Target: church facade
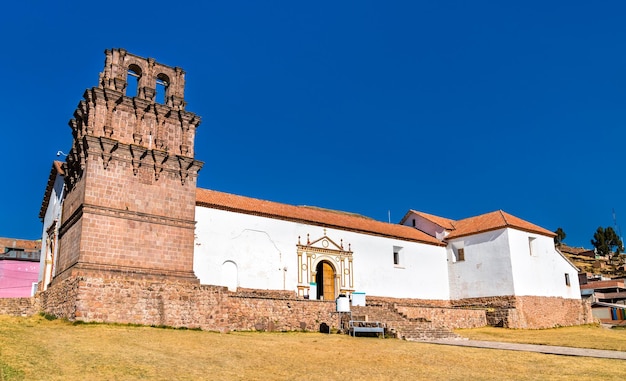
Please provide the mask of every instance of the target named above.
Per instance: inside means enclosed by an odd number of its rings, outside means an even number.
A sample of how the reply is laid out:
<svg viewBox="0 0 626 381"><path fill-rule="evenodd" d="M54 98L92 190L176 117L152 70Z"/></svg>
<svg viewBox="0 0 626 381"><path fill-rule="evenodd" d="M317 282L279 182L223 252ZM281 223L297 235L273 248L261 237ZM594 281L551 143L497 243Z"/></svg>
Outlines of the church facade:
<svg viewBox="0 0 626 381"><path fill-rule="evenodd" d="M496 310L506 316L504 326L533 327L589 323L588 307L581 300L576 268L554 248L552 232L501 211L456 221L410 210L399 224L386 223L350 213L277 203L195 187L201 164L194 156L194 137L201 118L185 109L183 70L130 54L122 49L105 50L105 67L96 86L86 91L71 121L73 145L65 163L54 163L40 215L44 221L42 265L39 290L42 308L52 314L78 320L126 322L220 329L300 329L324 322L334 326L334 300L340 296L369 301L418 317L424 308L443 308L448 321L464 314L460 309L471 306L473 317L480 308L484 317Z"/></svg>
<svg viewBox="0 0 626 381"><path fill-rule="evenodd" d="M196 225L194 271L201 283L223 285L234 291L239 287L258 289L276 289L292 291L305 298L334 300L339 294L363 293L369 295L426 300L446 301L507 296L535 296L581 300L576 267L555 249L552 232L501 211L457 221L410 210L400 224L389 224L353 214L303 206L294 206L202 189L197 189Z"/></svg>

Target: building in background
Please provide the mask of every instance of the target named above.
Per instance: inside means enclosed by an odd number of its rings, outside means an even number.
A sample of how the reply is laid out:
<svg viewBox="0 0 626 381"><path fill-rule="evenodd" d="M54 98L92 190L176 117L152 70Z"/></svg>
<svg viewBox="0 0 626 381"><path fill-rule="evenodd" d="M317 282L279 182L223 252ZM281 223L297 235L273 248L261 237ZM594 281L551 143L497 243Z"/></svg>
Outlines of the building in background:
<svg viewBox="0 0 626 381"><path fill-rule="evenodd" d="M28 297L33 296L36 291L36 286L38 281L41 241L37 240L27 240L8 238L0 238L0 298L7 298Z"/></svg>

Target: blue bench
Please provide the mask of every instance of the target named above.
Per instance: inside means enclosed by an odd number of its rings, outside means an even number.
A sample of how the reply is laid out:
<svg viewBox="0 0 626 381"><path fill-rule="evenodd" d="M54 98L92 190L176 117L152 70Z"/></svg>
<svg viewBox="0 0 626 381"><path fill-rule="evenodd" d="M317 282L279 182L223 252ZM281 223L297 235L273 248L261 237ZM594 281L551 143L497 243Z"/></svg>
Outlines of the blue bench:
<svg viewBox="0 0 626 381"><path fill-rule="evenodd" d="M349 323L349 331L350 335L354 337L358 333L376 333L378 337L381 333L384 339L384 326L380 322L362 321L358 321L350 320Z"/></svg>

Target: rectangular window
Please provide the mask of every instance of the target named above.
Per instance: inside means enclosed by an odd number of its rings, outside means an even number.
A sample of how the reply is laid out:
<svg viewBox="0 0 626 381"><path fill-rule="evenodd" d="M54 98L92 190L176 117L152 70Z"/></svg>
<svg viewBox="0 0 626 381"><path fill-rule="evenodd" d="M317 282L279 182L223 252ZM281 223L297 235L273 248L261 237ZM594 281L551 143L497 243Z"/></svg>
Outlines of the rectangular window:
<svg viewBox="0 0 626 381"><path fill-rule="evenodd" d="M464 248L460 248L458 249L457 250L457 261L464 261L465 259L464 252Z"/></svg>
<svg viewBox="0 0 626 381"><path fill-rule="evenodd" d="M393 246L393 264L396 266L400 266L401 264L401 259L400 252L402 248L402 247Z"/></svg>
<svg viewBox="0 0 626 381"><path fill-rule="evenodd" d="M568 273L563 274L565 275L565 282L566 286L570 286L570 278Z"/></svg>
<svg viewBox="0 0 626 381"><path fill-rule="evenodd" d="M534 248L534 244L535 238L531 237L529 237L528 240L529 248L529 252L531 256L535 256L536 254Z"/></svg>
<svg viewBox="0 0 626 381"><path fill-rule="evenodd" d="M416 227L416 220L414 219L412 219L412 226L415 227Z"/></svg>

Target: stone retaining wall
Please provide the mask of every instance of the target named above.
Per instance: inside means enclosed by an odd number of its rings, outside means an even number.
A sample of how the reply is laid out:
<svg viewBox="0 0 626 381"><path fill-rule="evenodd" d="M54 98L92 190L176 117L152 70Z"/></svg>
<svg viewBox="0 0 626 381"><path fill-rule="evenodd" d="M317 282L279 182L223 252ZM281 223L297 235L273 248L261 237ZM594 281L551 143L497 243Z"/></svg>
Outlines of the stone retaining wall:
<svg viewBox="0 0 626 381"><path fill-rule="evenodd" d="M511 328L526 329L535 329L550 328L560 326L569 326L594 323L591 311L591 306L589 302L578 299L568 299L553 297L523 296L505 296L501 297L479 298L466 299L454 301L455 306L462 307L485 308L488 325Z"/></svg>
<svg viewBox="0 0 626 381"><path fill-rule="evenodd" d="M245 290L231 294L225 287L199 285L188 282L178 282L139 280L130 280L112 277L106 278L81 276L67 279L39 295L42 307L45 312L58 317L89 322L108 322L192 328L224 332L231 330L269 330L273 331L318 330L321 322L333 327L337 327L334 301L311 301L297 298L294 292Z"/></svg>
<svg viewBox="0 0 626 381"><path fill-rule="evenodd" d="M535 329L587 324L593 323L594 319L591 312L591 303L577 299L567 299L552 297L544 297L522 296L516 298L516 310L510 312L508 328L526 328Z"/></svg>
<svg viewBox="0 0 626 381"><path fill-rule="evenodd" d="M229 292L225 287L201 285L192 282L138 279L119 277L76 276L63 280L33 298L0 299L0 313L20 316L31 315L40 311L73 321L127 323L160 326L183 327L224 332L235 330L282 331L307 330L317 332L322 324L337 329L339 316L335 312L336 302L301 299L292 291L269 291L241 289L237 292ZM367 305L399 312L410 318L423 318L433 322L436 326L450 328L470 328L490 325L514 328L544 328L593 323L590 304L581 300L543 297L522 297L480 298L455 301L439 301L389 298L368 296Z"/></svg>
<svg viewBox="0 0 626 381"><path fill-rule="evenodd" d="M21 316L30 316L35 314L40 311L40 306L36 298L30 297L28 298L0 298L0 315Z"/></svg>
<svg viewBox="0 0 626 381"><path fill-rule="evenodd" d="M103 322L130 323L148 325L195 328L209 330L224 331L228 320L227 305L227 290L221 287L203 286L188 282L177 282L138 280L129 280L122 278L104 278L80 276L67 279L42 293L42 307L45 312L63 318L88 322Z"/></svg>
<svg viewBox="0 0 626 381"><path fill-rule="evenodd" d="M438 327L445 327L450 329L461 328L471 328L484 327L488 324L485 310L481 309L440 308L432 307L421 307L397 305L396 310L401 313L410 318L423 318L428 320Z"/></svg>

